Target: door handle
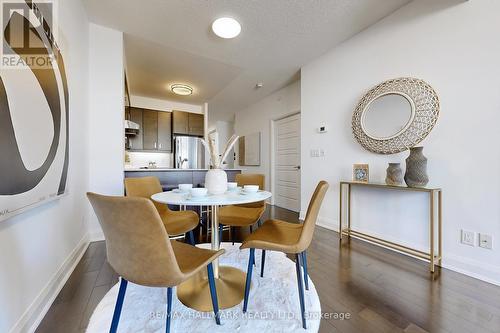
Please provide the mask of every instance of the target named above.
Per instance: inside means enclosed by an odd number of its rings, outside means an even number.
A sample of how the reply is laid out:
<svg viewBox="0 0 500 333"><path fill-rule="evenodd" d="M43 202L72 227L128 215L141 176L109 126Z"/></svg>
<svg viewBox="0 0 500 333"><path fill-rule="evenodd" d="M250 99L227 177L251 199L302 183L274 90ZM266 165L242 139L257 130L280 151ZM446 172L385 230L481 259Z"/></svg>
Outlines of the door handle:
<svg viewBox="0 0 500 333"><path fill-rule="evenodd" d="M295 166L294 168L298 170L302 169L301 168L300 164L299 166Z"/></svg>

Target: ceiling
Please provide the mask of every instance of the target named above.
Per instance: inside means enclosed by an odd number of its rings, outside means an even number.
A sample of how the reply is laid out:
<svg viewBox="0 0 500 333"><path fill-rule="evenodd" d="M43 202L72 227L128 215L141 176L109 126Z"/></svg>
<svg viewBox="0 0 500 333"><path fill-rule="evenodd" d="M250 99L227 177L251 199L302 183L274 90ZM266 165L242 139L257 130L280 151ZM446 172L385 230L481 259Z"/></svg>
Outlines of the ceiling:
<svg viewBox="0 0 500 333"><path fill-rule="evenodd" d="M256 102L297 79L300 74L300 67L411 1L406 0L181 0L83 0L92 22L125 32L125 50L127 77L131 94L198 104L208 102L212 119L231 119L234 113ZM241 35L233 39L227 40L215 36L211 30L211 23L220 16L229 16L238 20L242 27ZM171 83L187 83L195 89L193 95L183 97L172 94L168 88ZM259 89L254 88L259 81L265 86Z"/></svg>

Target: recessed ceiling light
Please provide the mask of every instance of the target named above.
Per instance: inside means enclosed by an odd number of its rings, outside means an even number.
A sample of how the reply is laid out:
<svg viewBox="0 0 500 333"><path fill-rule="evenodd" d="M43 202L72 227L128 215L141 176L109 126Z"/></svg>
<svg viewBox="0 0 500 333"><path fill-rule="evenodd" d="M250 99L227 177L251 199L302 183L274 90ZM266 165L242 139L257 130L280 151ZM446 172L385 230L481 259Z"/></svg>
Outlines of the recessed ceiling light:
<svg viewBox="0 0 500 333"><path fill-rule="evenodd" d="M174 84L170 86L172 92L178 95L182 95L184 96L191 95L193 91L193 88L187 85L183 84Z"/></svg>
<svg viewBox="0 0 500 333"><path fill-rule="evenodd" d="M227 17L223 17L215 20L212 25L212 29L216 35L222 38L228 39L233 38L239 35L241 31L241 26L239 22L232 18Z"/></svg>

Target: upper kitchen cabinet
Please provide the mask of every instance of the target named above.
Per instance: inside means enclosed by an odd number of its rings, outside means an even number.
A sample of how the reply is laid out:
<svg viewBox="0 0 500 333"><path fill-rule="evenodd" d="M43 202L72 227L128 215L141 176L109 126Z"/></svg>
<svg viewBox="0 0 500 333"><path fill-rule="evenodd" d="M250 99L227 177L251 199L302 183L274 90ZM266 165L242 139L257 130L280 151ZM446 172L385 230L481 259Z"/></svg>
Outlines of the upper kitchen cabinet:
<svg viewBox="0 0 500 333"><path fill-rule="evenodd" d="M191 113L180 111L173 111L173 122L172 120L173 128L173 133L176 134L194 136L204 136L204 114L199 114Z"/></svg>
<svg viewBox="0 0 500 333"><path fill-rule="evenodd" d="M198 136L204 136L204 116L203 114L199 114L189 113L188 118L189 131L189 135Z"/></svg>
<svg viewBox="0 0 500 333"><path fill-rule="evenodd" d="M172 151L172 131L171 127L172 117L172 112L158 112L158 151L165 151L169 152Z"/></svg>
<svg viewBox="0 0 500 333"><path fill-rule="evenodd" d="M172 152L172 113L170 112L159 111L144 109L130 107L125 110L127 120L129 120L139 125L139 130L137 134L127 134L127 149L134 151L149 151Z"/></svg>
<svg viewBox="0 0 500 333"><path fill-rule="evenodd" d="M156 150L158 147L158 112L150 110L143 110L143 150Z"/></svg>
<svg viewBox="0 0 500 333"><path fill-rule="evenodd" d="M173 114L173 122L172 120L173 128L173 133L176 134L187 134L188 132L189 127L188 122L188 117L189 113L180 111L175 111L174 109Z"/></svg>
<svg viewBox="0 0 500 333"><path fill-rule="evenodd" d="M131 135L127 135L128 139L128 149L133 150L143 150L143 137L142 133L143 123L143 110L138 108L131 107L127 107L127 113L126 115L127 119L139 125L139 131L136 133L131 133Z"/></svg>

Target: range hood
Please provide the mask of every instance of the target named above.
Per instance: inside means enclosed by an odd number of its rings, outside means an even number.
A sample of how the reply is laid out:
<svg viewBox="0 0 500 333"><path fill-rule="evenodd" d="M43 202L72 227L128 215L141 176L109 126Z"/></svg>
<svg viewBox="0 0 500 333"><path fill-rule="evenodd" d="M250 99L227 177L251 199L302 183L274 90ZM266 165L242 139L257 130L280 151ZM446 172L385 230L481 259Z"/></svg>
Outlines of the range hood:
<svg viewBox="0 0 500 333"><path fill-rule="evenodd" d="M125 120L124 122L125 134L128 135L135 135L139 133L140 125L136 123L129 120Z"/></svg>

